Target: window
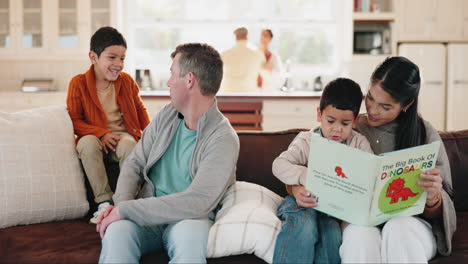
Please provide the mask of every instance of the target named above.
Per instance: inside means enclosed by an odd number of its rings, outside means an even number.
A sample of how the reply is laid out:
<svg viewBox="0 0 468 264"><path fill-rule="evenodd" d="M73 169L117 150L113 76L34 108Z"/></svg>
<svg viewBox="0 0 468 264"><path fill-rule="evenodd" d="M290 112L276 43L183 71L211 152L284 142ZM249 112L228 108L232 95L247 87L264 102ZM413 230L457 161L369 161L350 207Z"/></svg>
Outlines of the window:
<svg viewBox="0 0 468 264"><path fill-rule="evenodd" d="M147 69L151 70L152 87L156 89L165 89L171 62L170 54L178 44L189 42L203 42L211 45L221 52L233 46L235 42L233 32L236 27L243 26L249 30L249 42L255 45L259 43L261 29L270 28L274 35L270 48L279 55L283 63L290 63L291 74L299 78L307 78L311 80L320 74L335 74L340 71L340 66L344 57L342 44L345 33L343 14L347 11L344 2L350 2L349 13L351 17L351 1L341 0L228 0L137 0L120 2L122 16L121 25L128 42L126 71L133 72L138 69Z"/></svg>

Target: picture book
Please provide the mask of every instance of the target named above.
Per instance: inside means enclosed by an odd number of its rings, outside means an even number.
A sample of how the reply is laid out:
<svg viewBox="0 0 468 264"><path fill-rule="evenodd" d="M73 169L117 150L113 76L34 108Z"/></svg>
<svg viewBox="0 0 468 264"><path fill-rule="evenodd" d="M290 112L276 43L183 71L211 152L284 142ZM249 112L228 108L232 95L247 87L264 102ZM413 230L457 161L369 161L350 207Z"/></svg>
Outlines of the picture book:
<svg viewBox="0 0 468 264"><path fill-rule="evenodd" d="M402 150L376 155L353 148L341 143L335 142L314 134L311 140L308 164L308 173L305 188L318 198L318 206L314 209L356 225L369 226L376 226L396 216L408 216L422 213L424 209L427 195L417 184L420 179L419 174L424 171L435 167L440 145L440 141Z"/></svg>

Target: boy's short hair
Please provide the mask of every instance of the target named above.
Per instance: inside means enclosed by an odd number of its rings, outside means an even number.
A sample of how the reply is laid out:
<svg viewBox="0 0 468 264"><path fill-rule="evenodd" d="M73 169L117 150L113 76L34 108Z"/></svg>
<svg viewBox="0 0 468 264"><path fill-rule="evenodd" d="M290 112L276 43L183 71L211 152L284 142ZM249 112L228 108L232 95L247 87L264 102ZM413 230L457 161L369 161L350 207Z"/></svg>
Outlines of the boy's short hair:
<svg viewBox="0 0 468 264"><path fill-rule="evenodd" d="M106 48L110 46L117 45L123 46L127 48L126 40L121 33L114 28L110 27L101 27L95 32L91 38L90 45L90 50L96 53L98 57Z"/></svg>
<svg viewBox="0 0 468 264"><path fill-rule="evenodd" d="M323 91L320 101L320 111L322 112L326 107L330 105L340 110L351 110L354 114L356 119L357 115L358 116L363 98L363 94L360 87L357 83L350 79L346 78L337 78L326 85Z"/></svg>
<svg viewBox="0 0 468 264"><path fill-rule="evenodd" d="M181 77L185 75L189 72L193 73L199 84L201 93L206 96L215 95L218 91L220 87L223 74L223 64L219 52L208 44L196 43L188 43L186 44L182 44L176 47L176 50L171 53L171 58L174 58L177 54L181 54L179 61L180 74L178 75Z"/></svg>

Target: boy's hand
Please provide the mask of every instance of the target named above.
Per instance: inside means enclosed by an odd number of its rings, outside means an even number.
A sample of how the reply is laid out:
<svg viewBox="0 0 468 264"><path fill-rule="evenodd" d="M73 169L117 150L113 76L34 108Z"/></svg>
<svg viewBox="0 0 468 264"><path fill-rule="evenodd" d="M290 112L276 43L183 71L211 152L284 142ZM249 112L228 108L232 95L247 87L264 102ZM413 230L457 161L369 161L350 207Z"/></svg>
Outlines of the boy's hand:
<svg viewBox="0 0 468 264"><path fill-rule="evenodd" d="M312 207L316 207L317 205L317 201L315 197L310 192L306 190L304 186L300 185L294 185L290 188L292 188L292 193L296 200L297 205L306 208Z"/></svg>
<svg viewBox="0 0 468 264"><path fill-rule="evenodd" d="M102 142L102 146L105 153L108 154L109 150L109 149L115 152L115 148L117 145L120 139L120 135L111 131L100 138L101 142Z"/></svg>

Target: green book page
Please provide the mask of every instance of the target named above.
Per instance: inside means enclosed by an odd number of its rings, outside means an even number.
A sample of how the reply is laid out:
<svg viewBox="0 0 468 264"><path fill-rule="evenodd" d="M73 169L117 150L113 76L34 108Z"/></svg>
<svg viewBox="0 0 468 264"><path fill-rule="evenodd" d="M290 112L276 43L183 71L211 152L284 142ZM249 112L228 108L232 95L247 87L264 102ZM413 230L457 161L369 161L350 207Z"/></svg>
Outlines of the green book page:
<svg viewBox="0 0 468 264"><path fill-rule="evenodd" d="M308 174L306 184L306 188L314 195L318 197L318 203L317 210L351 223L361 225L367 225L369 220L369 213L377 168L378 156L353 148L343 144L328 140L318 135L312 135L308 166Z"/></svg>
<svg viewBox="0 0 468 264"><path fill-rule="evenodd" d="M378 225L394 217L416 215L423 212L425 205L427 193L421 189L417 182L420 180L419 175L421 172L435 167L437 157L440 146L440 141L432 143L402 150L386 153L379 157L382 165L379 169L376 182L370 215L372 225Z"/></svg>

